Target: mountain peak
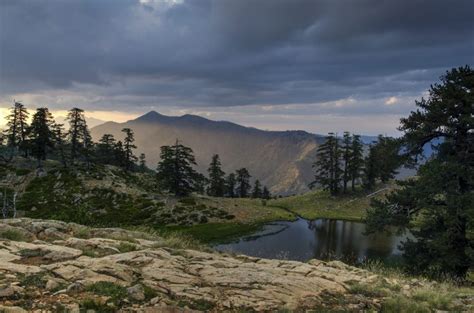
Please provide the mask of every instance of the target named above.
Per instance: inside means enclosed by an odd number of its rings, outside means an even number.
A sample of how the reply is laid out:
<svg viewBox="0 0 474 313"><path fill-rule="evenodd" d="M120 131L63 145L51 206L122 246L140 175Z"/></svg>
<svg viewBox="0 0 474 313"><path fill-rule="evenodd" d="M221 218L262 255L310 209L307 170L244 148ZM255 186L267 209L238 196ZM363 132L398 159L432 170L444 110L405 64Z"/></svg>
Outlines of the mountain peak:
<svg viewBox="0 0 474 313"><path fill-rule="evenodd" d="M159 120L163 118L165 116L153 110L135 119L135 121L146 122L151 122Z"/></svg>

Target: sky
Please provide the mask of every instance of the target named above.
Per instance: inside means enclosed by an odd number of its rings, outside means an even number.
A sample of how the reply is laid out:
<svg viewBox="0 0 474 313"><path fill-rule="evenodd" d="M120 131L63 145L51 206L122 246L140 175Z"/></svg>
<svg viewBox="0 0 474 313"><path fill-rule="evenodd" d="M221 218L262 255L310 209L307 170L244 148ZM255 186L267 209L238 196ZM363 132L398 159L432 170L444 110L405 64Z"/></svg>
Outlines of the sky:
<svg viewBox="0 0 474 313"><path fill-rule="evenodd" d="M215 120L227 120L249 126L272 130L301 129L316 133L349 131L369 135L383 134L396 135L399 119L415 108L415 100L428 95L427 90L446 70L463 65L474 65L474 0L465 0L245 0L1 0L0 5L0 126L14 99L32 109L46 105L60 119L71 106L85 109L92 125L111 119L120 122L132 119L151 110L170 115L195 114Z"/></svg>

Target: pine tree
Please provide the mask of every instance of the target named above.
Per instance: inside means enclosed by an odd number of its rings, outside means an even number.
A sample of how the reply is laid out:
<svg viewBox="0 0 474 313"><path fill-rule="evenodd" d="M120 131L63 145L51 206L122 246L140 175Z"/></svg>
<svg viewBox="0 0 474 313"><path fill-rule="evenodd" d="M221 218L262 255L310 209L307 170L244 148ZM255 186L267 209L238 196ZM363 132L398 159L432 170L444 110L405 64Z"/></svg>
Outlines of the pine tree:
<svg viewBox="0 0 474 313"><path fill-rule="evenodd" d="M329 133L324 143L320 145L317 151L317 156L318 160L312 165L316 170L315 180L310 184L310 188L314 187L318 184L322 186L324 190L328 190L333 195L338 194L340 188L342 171L340 164L341 153L337 136L333 133Z"/></svg>
<svg viewBox="0 0 474 313"><path fill-rule="evenodd" d="M146 157L144 153L141 153L139 156L139 167L141 172L145 172L147 168L146 163Z"/></svg>
<svg viewBox="0 0 474 313"><path fill-rule="evenodd" d="M19 102L15 102L13 107L11 109L11 114L7 118L7 125L6 134L8 142L8 145L15 148L24 151L25 157L28 155L27 144L27 136L28 126L27 122L29 114L23 104Z"/></svg>
<svg viewBox="0 0 474 313"><path fill-rule="evenodd" d="M157 168L157 174L158 184L164 189L178 196L186 195L196 190L196 179L198 179L198 173L194 170L193 165L197 165L195 159L192 149L181 144L177 141L173 146L161 146L160 161Z"/></svg>
<svg viewBox="0 0 474 313"><path fill-rule="evenodd" d="M225 181L225 192L226 196L232 198L236 197L235 188L236 190L236 177L234 173L230 173L227 177Z"/></svg>
<svg viewBox="0 0 474 313"><path fill-rule="evenodd" d="M98 144L97 145L97 155L98 161L104 164L116 164L115 161L116 161L115 154L115 148L116 142L114 136L111 134L104 134L99 140Z"/></svg>
<svg viewBox="0 0 474 313"><path fill-rule="evenodd" d="M221 168L221 164L218 153L212 156L212 159L208 169L209 179L209 185L207 189L207 194L211 196L218 197L224 196L225 188L225 175L224 170L223 172Z"/></svg>
<svg viewBox="0 0 474 313"><path fill-rule="evenodd" d="M84 125L81 130L82 130L82 139L83 137L82 145L80 148L80 152L82 156L83 156L88 167L90 166L93 158L94 149L93 151L94 145L90 132L87 126L87 124L84 124Z"/></svg>
<svg viewBox="0 0 474 313"><path fill-rule="evenodd" d="M59 155L59 157L62 163L65 168L67 167L66 144L66 135L64 129L63 124L54 124L53 128L54 140L54 149Z"/></svg>
<svg viewBox="0 0 474 313"><path fill-rule="evenodd" d="M249 181L251 176L246 168L242 168L236 171L236 175L237 193L238 197L244 198L248 197L249 191L251 187Z"/></svg>
<svg viewBox="0 0 474 313"><path fill-rule="evenodd" d="M441 79L441 83L432 85L429 94L429 98L416 101L417 109L406 118L401 119L400 130L404 132L403 140L404 150L412 162L423 153L423 147L434 140L442 141L434 147L434 155L419 168L417 178L398 182L400 186L383 201L374 200L367 216L367 226L369 231L382 230L391 225L402 229L409 228L416 240L408 240L402 244L407 271L442 277L448 275L460 279L465 278L474 261L472 234L474 230L474 198L473 194L474 178L474 135L472 131L474 123L474 70L467 66L448 71Z"/></svg>
<svg viewBox="0 0 474 313"><path fill-rule="evenodd" d="M402 158L399 154L400 148L400 143L397 139L379 135L377 144L376 145L377 152L377 156L379 160L379 177L382 183L387 183L391 179L393 179L397 173L397 169L402 165Z"/></svg>
<svg viewBox="0 0 474 313"><path fill-rule="evenodd" d="M46 159L48 149L52 149L54 145L54 131L53 133L54 122L51 114L47 108L38 108L36 112L33 116L32 122L29 131L29 133L31 144L32 155L37 159L38 163L38 167L41 167L42 165L41 161Z"/></svg>
<svg viewBox="0 0 474 313"><path fill-rule="evenodd" d="M70 127L68 134L71 149L70 153L71 159L73 162L78 156L82 154L83 150L90 147L90 134L88 130L83 110L78 108L73 108L68 112L67 119L69 123Z"/></svg>
<svg viewBox="0 0 474 313"><path fill-rule="evenodd" d="M199 194L203 195L206 191L206 187L209 183L208 179L204 175L200 173L196 173L194 180L194 191Z"/></svg>
<svg viewBox="0 0 474 313"><path fill-rule="evenodd" d="M377 149L375 144L371 144L369 147L369 151L367 155L364 160L364 170L363 168L364 176L364 188L367 190L372 190L376 184L376 180L379 175L379 171L378 169L379 165L377 153Z"/></svg>
<svg viewBox="0 0 474 313"><path fill-rule="evenodd" d="M369 152L365 160L364 177L364 185L367 190L370 190L374 188L378 179L383 183L387 183L389 180L394 178L397 173L397 169L403 164L403 158L399 155L400 147L400 142L396 139L379 135L377 140L378 141L369 146Z"/></svg>
<svg viewBox="0 0 474 313"><path fill-rule="evenodd" d="M125 168L126 170L130 170L133 166L136 161L137 161L137 157L133 154L133 149L136 149L136 145L134 145L134 140L135 142L133 131L129 128L125 128L121 130L126 134L124 135L126 135L123 143L125 155Z"/></svg>
<svg viewBox="0 0 474 313"><path fill-rule="evenodd" d="M262 191L260 182L257 178L257 180L255 180L254 186L252 192L252 198L262 198Z"/></svg>
<svg viewBox="0 0 474 313"><path fill-rule="evenodd" d="M125 166L125 152L123 146L122 141L119 140L114 146L114 162L113 162L116 166L123 167Z"/></svg>
<svg viewBox="0 0 474 313"><path fill-rule="evenodd" d="M350 175L350 171L352 156L352 138L349 132L344 132L342 144L342 151L343 173L343 193L347 193L347 187L348 183L351 179Z"/></svg>
<svg viewBox="0 0 474 313"><path fill-rule="evenodd" d="M352 140L351 155L349 165L349 173L352 187L352 191L355 191L356 182L361 178L362 171L364 163L363 152L363 145L361 141L360 135L353 135Z"/></svg>
<svg viewBox="0 0 474 313"><path fill-rule="evenodd" d="M272 199L271 198L271 194L267 187L265 185L262 192L262 198L266 200Z"/></svg>

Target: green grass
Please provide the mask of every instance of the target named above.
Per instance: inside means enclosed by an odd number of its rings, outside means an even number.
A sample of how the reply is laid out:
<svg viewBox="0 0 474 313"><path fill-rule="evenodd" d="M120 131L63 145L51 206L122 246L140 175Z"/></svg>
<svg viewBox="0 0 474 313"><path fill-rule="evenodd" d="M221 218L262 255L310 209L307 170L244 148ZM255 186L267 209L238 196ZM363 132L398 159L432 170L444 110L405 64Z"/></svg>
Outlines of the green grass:
<svg viewBox="0 0 474 313"><path fill-rule="evenodd" d="M265 206L261 199L239 198L219 198L204 197L196 199L198 203L205 206L218 208L227 212L236 217L230 221L231 223L252 224L272 221L281 220L295 220L295 215L280 207L272 206L267 202Z"/></svg>
<svg viewBox="0 0 474 313"><path fill-rule="evenodd" d="M245 224L243 223L209 223L207 224L202 224L191 226L172 226L163 228L163 232L178 232L176 233L187 235L203 243L212 244L225 242L257 231L262 227L262 223Z"/></svg>
<svg viewBox="0 0 474 313"><path fill-rule="evenodd" d="M434 312L438 310L454 312L463 311L463 309L456 300L463 298L469 299L474 297L474 289L469 284L464 286L450 280L440 281L431 281L423 277L410 275L406 273L399 267L392 267L384 265L382 262L371 262L364 265L364 268L380 276L378 281L367 284L353 283L348 290L353 294L361 295L370 298L378 298L382 300L382 305L381 312ZM406 285L410 286L408 291L404 289ZM414 284L411 283L415 280Z"/></svg>
<svg viewBox="0 0 474 313"><path fill-rule="evenodd" d="M87 312L90 310L94 311L92 312L111 313L115 312L118 310L113 306L111 306L105 303L102 303L94 299L84 299L80 304L81 313L82 312Z"/></svg>
<svg viewBox="0 0 474 313"><path fill-rule="evenodd" d="M43 288L46 286L45 273L34 273L36 274L31 274L25 275L27 274L21 275L19 276L20 280L20 284L24 287L30 287Z"/></svg>
<svg viewBox="0 0 474 313"><path fill-rule="evenodd" d="M267 205L286 209L304 218L309 219L325 218L330 219L338 219L354 221L362 221L365 217L366 211L370 206L371 197L367 197L368 193L362 191L358 191L345 195L341 195L336 197L332 196L326 191L319 190L299 195L270 200ZM375 197L382 197L386 192L382 192Z"/></svg>
<svg viewBox="0 0 474 313"><path fill-rule="evenodd" d="M137 246L128 242L121 242L117 248L121 253L123 253L135 251L137 250Z"/></svg>
<svg viewBox="0 0 474 313"><path fill-rule="evenodd" d="M93 284L86 287L86 291L93 293L97 295L106 296L110 297L110 301L111 301L115 304L117 304L127 297L127 291L125 287L109 282L103 281L101 282L97 282Z"/></svg>
<svg viewBox="0 0 474 313"><path fill-rule="evenodd" d="M0 230L0 238L14 241L27 241L28 238L20 231L13 229L9 229L5 230Z"/></svg>

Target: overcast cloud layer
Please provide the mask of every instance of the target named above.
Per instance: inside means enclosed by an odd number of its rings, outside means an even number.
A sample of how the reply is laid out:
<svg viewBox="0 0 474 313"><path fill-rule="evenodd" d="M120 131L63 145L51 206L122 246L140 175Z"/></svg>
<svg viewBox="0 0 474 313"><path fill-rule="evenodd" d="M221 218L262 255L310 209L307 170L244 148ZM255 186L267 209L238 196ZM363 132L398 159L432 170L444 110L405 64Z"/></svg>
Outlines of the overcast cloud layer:
<svg viewBox="0 0 474 313"><path fill-rule="evenodd" d="M375 134L379 132L393 134L399 117L408 113L413 107L414 99L421 97L432 83L449 68L474 63L474 0L395 0L391 1L375 0L173 0L90 0L52 1L2 0L0 7L0 107L7 107L15 97L32 106L46 105L58 111L76 105L88 110L128 112L133 115L155 109L163 113L196 113L214 118L231 120L249 125L272 129L301 128L316 132L349 130Z"/></svg>

